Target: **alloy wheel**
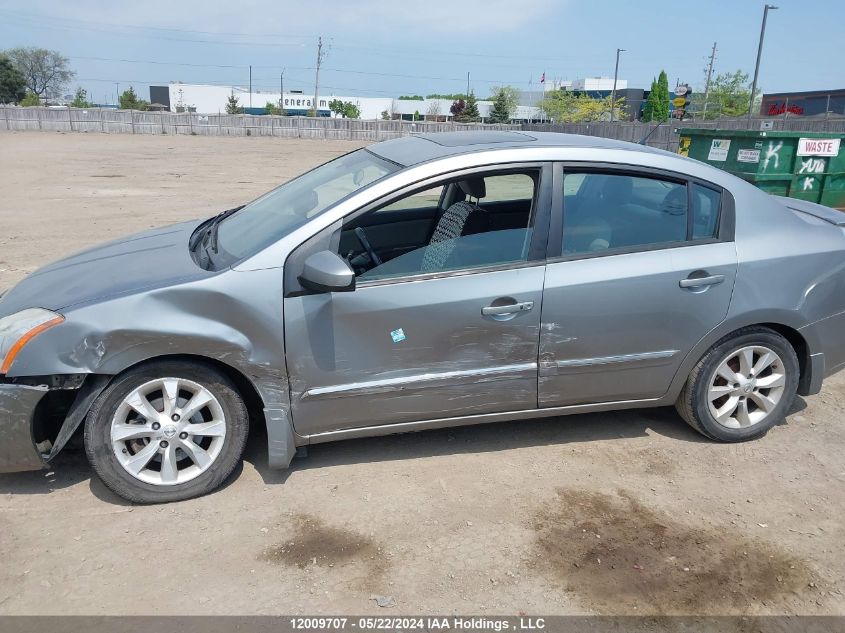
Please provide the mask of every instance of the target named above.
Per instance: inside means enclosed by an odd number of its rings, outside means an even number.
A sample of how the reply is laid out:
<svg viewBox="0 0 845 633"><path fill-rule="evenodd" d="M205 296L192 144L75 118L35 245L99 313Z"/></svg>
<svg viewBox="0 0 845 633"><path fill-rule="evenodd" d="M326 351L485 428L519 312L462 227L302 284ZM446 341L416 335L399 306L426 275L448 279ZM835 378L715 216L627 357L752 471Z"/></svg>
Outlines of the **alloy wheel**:
<svg viewBox="0 0 845 633"><path fill-rule="evenodd" d="M786 383L784 363L780 356L770 348L758 345L743 347L732 352L719 363L710 380L707 395L709 411L717 423L727 428L735 429L746 428L761 423L768 417L781 401Z"/></svg>
<svg viewBox="0 0 845 633"><path fill-rule="evenodd" d="M112 450L119 463L131 475L142 482L162 486L170 486L185 483L205 472L214 462L222 450L226 434L226 419L219 401L209 390L197 383L183 378L168 377L147 382L131 392L121 402L111 422L110 435Z"/></svg>

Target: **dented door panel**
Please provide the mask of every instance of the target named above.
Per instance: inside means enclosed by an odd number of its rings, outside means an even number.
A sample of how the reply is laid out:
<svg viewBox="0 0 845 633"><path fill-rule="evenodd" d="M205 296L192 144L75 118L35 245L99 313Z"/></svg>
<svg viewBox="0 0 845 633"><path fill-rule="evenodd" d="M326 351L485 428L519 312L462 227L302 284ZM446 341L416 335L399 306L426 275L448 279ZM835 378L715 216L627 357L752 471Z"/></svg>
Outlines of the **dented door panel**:
<svg viewBox="0 0 845 633"><path fill-rule="evenodd" d="M354 292L298 296L285 299L285 335L294 427L299 434L308 435L345 429L529 408L537 406L537 358L544 265L360 287ZM481 310L504 298L531 306L511 315L483 314Z"/></svg>

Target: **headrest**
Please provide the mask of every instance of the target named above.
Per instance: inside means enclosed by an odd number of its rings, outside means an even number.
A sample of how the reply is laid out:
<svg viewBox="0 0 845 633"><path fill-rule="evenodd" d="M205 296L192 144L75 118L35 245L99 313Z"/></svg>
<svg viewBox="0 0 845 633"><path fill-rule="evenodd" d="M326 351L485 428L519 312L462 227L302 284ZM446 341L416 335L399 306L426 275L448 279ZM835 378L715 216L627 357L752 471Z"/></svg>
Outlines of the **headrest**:
<svg viewBox="0 0 845 633"><path fill-rule="evenodd" d="M671 215L686 215L688 203L686 187L678 186L667 192L661 206L661 210Z"/></svg>
<svg viewBox="0 0 845 633"><path fill-rule="evenodd" d="M486 197L486 188L484 178L470 178L457 182L460 188L466 195L478 199Z"/></svg>
<svg viewBox="0 0 845 633"><path fill-rule="evenodd" d="M602 188L603 198L605 202L619 204L624 204L629 202L632 195L632 178L625 176L609 175L605 177L605 181Z"/></svg>

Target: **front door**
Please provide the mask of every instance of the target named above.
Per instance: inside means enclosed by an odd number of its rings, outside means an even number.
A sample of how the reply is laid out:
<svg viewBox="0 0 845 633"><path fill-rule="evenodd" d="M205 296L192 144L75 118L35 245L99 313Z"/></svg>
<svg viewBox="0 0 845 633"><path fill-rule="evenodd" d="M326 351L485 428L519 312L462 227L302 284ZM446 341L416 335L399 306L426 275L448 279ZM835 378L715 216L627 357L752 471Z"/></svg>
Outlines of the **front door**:
<svg viewBox="0 0 845 633"><path fill-rule="evenodd" d="M549 195L539 196L541 168L504 173L474 174L470 185L453 179L439 184L441 194L429 182L424 189L347 219L333 243L356 270L358 284L354 292L314 294L288 293L284 304L285 338L294 426L298 434L307 435L350 429L537 408L537 360L545 264L534 242L545 237L536 230L538 221L548 223ZM433 217L432 230L416 238L420 217ZM434 206L428 214L421 205L427 200Z"/></svg>
<svg viewBox="0 0 845 633"><path fill-rule="evenodd" d="M727 192L680 178L647 174L573 169L565 172L563 194L563 237L560 257L549 262L545 285L539 361L539 406L549 407L658 398L667 391L678 367L693 346L724 319L729 307L738 263L732 236L731 207Z"/></svg>

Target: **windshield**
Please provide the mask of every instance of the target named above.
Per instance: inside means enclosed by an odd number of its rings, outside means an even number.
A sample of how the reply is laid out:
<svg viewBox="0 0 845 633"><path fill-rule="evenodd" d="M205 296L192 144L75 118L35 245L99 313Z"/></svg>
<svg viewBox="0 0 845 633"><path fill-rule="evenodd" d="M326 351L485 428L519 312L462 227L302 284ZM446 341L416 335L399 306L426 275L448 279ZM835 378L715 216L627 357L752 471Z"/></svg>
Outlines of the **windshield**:
<svg viewBox="0 0 845 633"><path fill-rule="evenodd" d="M231 262L253 255L311 219L350 194L402 168L363 149L351 153L318 167L282 185L243 207L240 211L222 221L218 230L218 240L220 255Z"/></svg>

